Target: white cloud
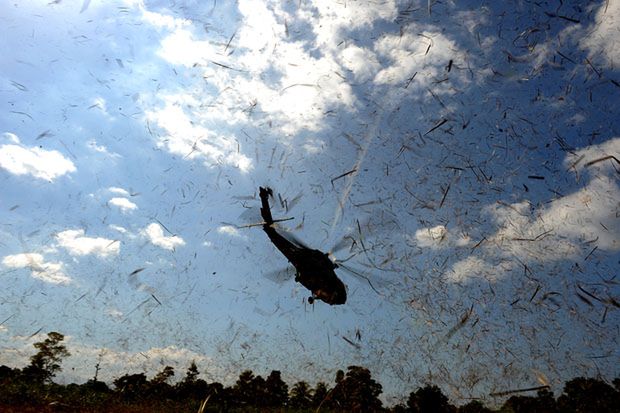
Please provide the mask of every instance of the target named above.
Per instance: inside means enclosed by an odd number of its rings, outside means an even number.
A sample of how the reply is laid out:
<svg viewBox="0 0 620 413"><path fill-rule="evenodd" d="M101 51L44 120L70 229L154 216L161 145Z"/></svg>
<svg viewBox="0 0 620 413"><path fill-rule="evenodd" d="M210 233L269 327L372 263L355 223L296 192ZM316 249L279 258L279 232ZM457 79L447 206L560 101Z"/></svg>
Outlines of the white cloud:
<svg viewBox="0 0 620 413"><path fill-rule="evenodd" d="M577 254L578 250L572 241L558 237L556 233L557 228L536 217L540 214L535 214L528 201L507 205L497 204L485 209L494 219L499 228L497 232L489 237L489 248L496 246L499 254L516 256L523 260L532 260L545 261L571 257Z"/></svg>
<svg viewBox="0 0 620 413"><path fill-rule="evenodd" d="M5 256L2 261L3 265L10 268L30 268L32 277L51 284L68 284L71 282L71 278L64 273L64 264L57 262L45 262L44 258L41 254L35 253L24 253L20 254Z"/></svg>
<svg viewBox="0 0 620 413"><path fill-rule="evenodd" d="M122 196L126 197L130 196L129 192L122 188L116 187L109 187L108 189L111 193L118 194Z"/></svg>
<svg viewBox="0 0 620 413"><path fill-rule="evenodd" d="M451 238L452 241L455 246L460 247L464 247L469 245L471 240L472 239L468 236L466 235L462 235L457 238L453 239Z"/></svg>
<svg viewBox="0 0 620 413"><path fill-rule="evenodd" d="M326 146L324 141L320 139L307 139L302 146L305 151L309 154L311 155L315 155L320 153L324 151L325 146Z"/></svg>
<svg viewBox="0 0 620 413"><path fill-rule="evenodd" d="M109 228L119 232L125 234L128 232L124 227L112 224L111 225L110 223Z"/></svg>
<svg viewBox="0 0 620 413"><path fill-rule="evenodd" d="M323 48L334 48L343 37L343 32L370 26L378 20L394 21L398 14L398 8L394 0L389 0L378 2L335 2L331 0L317 0L312 3L312 8L316 8L316 13L310 10L300 10L300 15L308 20L317 37L317 46Z"/></svg>
<svg viewBox="0 0 620 413"><path fill-rule="evenodd" d="M108 201L109 204L120 208L123 213L131 211L137 209L137 205L126 198L116 197L114 197Z"/></svg>
<svg viewBox="0 0 620 413"><path fill-rule="evenodd" d="M36 178L52 181L57 178L67 173L74 172L76 169L73 163L59 152L55 150L46 150L36 146L28 147L21 144L16 136L12 134L5 134L14 144L8 144L0 145L0 167L15 175L30 175Z"/></svg>
<svg viewBox="0 0 620 413"><path fill-rule="evenodd" d="M97 109L101 110L104 114L109 116L107 109L107 107L106 100L102 97L98 97L94 99L93 99L89 108L90 109L99 108Z"/></svg>
<svg viewBox="0 0 620 413"><path fill-rule="evenodd" d="M194 40L190 30L179 28L163 39L158 55L170 63L190 67L197 63L205 64L209 61L216 60L214 61L222 60L222 56L219 57L214 47L208 41Z"/></svg>
<svg viewBox="0 0 620 413"><path fill-rule="evenodd" d="M273 89L263 95L253 92L262 109L276 116L283 123L281 127L284 133L294 134L303 129L314 131L324 128L324 113L329 109L336 107L342 107L353 110L355 100L351 87L347 82L337 75L342 69L333 56L329 54L316 58L308 54L302 43L286 43L286 47L280 47L277 59L271 62L282 76L277 89ZM259 92L266 89L253 89ZM243 88L247 94L248 89Z"/></svg>
<svg viewBox="0 0 620 413"><path fill-rule="evenodd" d="M71 255L83 256L84 255L94 254L102 258L112 255L117 255L120 250L120 244L117 240L113 240L99 237L95 238L85 237L83 228L78 230L68 230L61 232L56 235L57 240L61 246L68 250Z"/></svg>
<svg viewBox="0 0 620 413"><path fill-rule="evenodd" d="M204 372L208 368L209 373L214 374L220 379L227 375L222 369L215 366L211 358L185 348L181 348L173 345L164 347L154 347L138 351L126 351L104 347L98 347L77 342L72 336L65 336L64 342L72 355L63 360L63 371L58 375L56 380L62 383L82 383L92 378L94 366L99 363L101 368L98 379L111 384L113 380L123 374L145 372L148 377L152 377L161 370L163 365L169 365L175 369L175 379L181 379L192 361L196 363L200 371ZM33 344L48 338L43 334L38 334L34 336L13 336L8 339L8 347L5 343L0 352L0 365L20 368L29 363L29 357L34 353Z"/></svg>
<svg viewBox="0 0 620 413"><path fill-rule="evenodd" d="M426 86L443 72L448 61L455 58L459 52L457 45L443 34L429 31L418 32L414 27L410 27L403 36L397 34L384 36L376 42L374 48L377 53L388 58L391 64L377 73L374 80L377 84L392 84L403 85L417 72L416 79L412 87Z"/></svg>
<svg viewBox="0 0 620 413"><path fill-rule="evenodd" d="M165 148L169 151L189 159L203 157L207 160L207 164L213 166L221 164L237 167L243 172L249 172L252 167L252 160L239 152L238 142L231 136L213 132L202 126L196 124L191 116L195 116L199 119L201 115L195 112L188 115L179 105L174 102L178 98L184 100L190 96L169 96L167 104L163 109L147 112L147 117L155 122L169 134L159 140L158 145Z"/></svg>
<svg viewBox="0 0 620 413"><path fill-rule="evenodd" d="M241 238L245 238L239 231L238 229L230 225L224 225L217 228L217 232L221 234L227 235L233 237Z"/></svg>
<svg viewBox="0 0 620 413"><path fill-rule="evenodd" d="M617 183L616 161L612 159L597 161L608 156L620 157L620 138L614 138L597 145L592 145L575 151L564 158L564 165L567 170L577 173L577 182L581 181L581 174L589 176L589 181L579 189L574 192L554 200L543 206L535 206L526 201L517 202L509 205L503 204L495 204L486 209L499 227L496 233L486 238L489 242L485 248L497 247L497 253L503 256L516 256L525 261L534 260L539 262L565 259L586 255L595 247L601 250L613 252L620 251L620 188Z"/></svg>
<svg viewBox="0 0 620 413"><path fill-rule="evenodd" d="M95 139L93 139L89 141L88 140L87 145L95 151L109 156L115 158L119 158L122 156L117 153L114 153L109 151L106 146L98 144Z"/></svg>
<svg viewBox="0 0 620 413"><path fill-rule="evenodd" d="M587 120L586 116L582 113L581 112L577 112L572 116L570 118L566 119L566 123L570 125L577 125L581 124Z"/></svg>
<svg viewBox="0 0 620 413"><path fill-rule="evenodd" d="M192 23L189 21L184 19L176 18L172 16L150 11L143 9L142 12L142 16L143 20L156 27L169 29L170 30L178 29L189 25Z"/></svg>
<svg viewBox="0 0 620 413"><path fill-rule="evenodd" d="M172 345L165 347L155 347L135 352L71 343L69 347L71 354L63 363L64 370L77 376L72 381L82 382L92 378L92 368L99 361L101 369L100 380L111 382L120 375L130 372L136 373L144 372L150 377L154 376L165 364L175 368L175 379L181 379L192 361L196 363L200 371L204 371L208 366L211 371L214 366L210 358L190 350Z"/></svg>
<svg viewBox="0 0 620 413"><path fill-rule="evenodd" d="M185 245L185 241L180 237L175 235L173 236L164 236L163 229L159 224L155 223L151 223L143 230L143 234L147 236L151 243L162 248L169 250L174 250L178 246Z"/></svg>
<svg viewBox="0 0 620 413"><path fill-rule="evenodd" d="M488 6L482 6L472 10L467 10L457 11L455 15L456 21L460 22L470 35L480 44L481 50L490 50L493 45L498 39L492 35L490 36L485 36L480 29L485 26L489 25L490 19L492 12Z"/></svg>
<svg viewBox="0 0 620 413"><path fill-rule="evenodd" d="M585 187L573 193L552 201L545 207L533 209L527 201L505 205L498 204L487 209L492 215L500 229L488 239L498 247L501 254L511 254L525 260L535 260L540 261L564 259L584 254L595 246L602 250L613 251L620 251L620 221L617 217L620 206L620 189L612 177L596 176Z"/></svg>
<svg viewBox="0 0 620 413"><path fill-rule="evenodd" d="M116 308L109 308L105 310L105 313L114 319L119 320L122 318L123 314L124 313Z"/></svg>
<svg viewBox="0 0 620 413"><path fill-rule="evenodd" d="M238 1L239 12L243 15L243 24L238 32L238 45L248 50L248 55L252 57L257 57L259 64L258 68L265 67L260 64L265 62L264 55L262 52L275 45L279 39L284 39L285 35L285 29L284 25L279 23L276 15L279 11L269 10L267 2L257 2L245 0Z"/></svg>
<svg viewBox="0 0 620 413"><path fill-rule="evenodd" d="M601 53L605 56L609 62L616 62L620 61L620 43L617 41L620 36L620 2L614 1L609 2L602 2L596 15L592 30L588 30L580 40L581 47L589 49L590 58L591 57Z"/></svg>
<svg viewBox="0 0 620 413"><path fill-rule="evenodd" d="M480 258L474 256L470 256L453 264L452 268L446 274L447 279L452 282L466 282L477 278L490 280L492 281L496 279L499 274L504 272Z"/></svg>
<svg viewBox="0 0 620 413"><path fill-rule="evenodd" d="M616 138L597 145L593 145L576 151L565 158L564 164L567 169L578 173L577 180L581 181L581 174L590 176L590 180L578 190L541 206L533 205L527 200L510 204L496 204L486 208L486 212L491 215L499 229L486 237L479 249L487 258L469 257L454 264L447 276L450 281L459 282L481 277L491 281L510 271L516 257L520 262L541 264L546 268L556 261L586 256L595 248L613 253L620 251L620 188L617 183L617 173L612 160L601 161L587 166L589 162L611 155L618 157L620 150L620 139ZM443 233L442 228L434 227L426 233L416 234L431 246ZM502 258L506 260L491 264L490 257L495 261Z"/></svg>
<svg viewBox="0 0 620 413"><path fill-rule="evenodd" d="M318 14L306 13L300 9L298 16L290 16L278 6L250 1L241 1L238 6L244 22L237 34L237 49L244 51L235 55L240 66L251 68L252 72L272 71L274 81L268 85L263 76L235 75L235 90L231 93L238 100L244 99L259 102L261 110L274 117L276 127L286 134L294 134L303 129L312 130L321 130L324 126L324 113L330 108L337 106L352 107L355 99L348 83L337 75L343 70L330 50L334 49L333 36L329 33L332 22L338 25L345 22L335 23L340 14L331 12L329 5L312 5L325 8ZM330 46L320 57L307 51L307 44L287 38L284 21L301 18L309 21L311 27L321 27L320 33L326 33L330 40ZM362 15L361 11L354 18L354 22L359 22ZM231 83L222 84L222 89ZM321 44L322 40L318 39L316 44ZM384 11L390 7L386 3Z"/></svg>
<svg viewBox="0 0 620 413"><path fill-rule="evenodd" d="M567 238L579 244L595 240L597 246L602 249L610 251L620 251L620 221L617 216L620 209L620 189L614 180L606 177L596 177L584 188L574 193L553 201L540 215L536 223L541 229L545 228L544 223L547 228L553 228L558 237Z"/></svg>
<svg viewBox="0 0 620 413"><path fill-rule="evenodd" d="M603 172L611 176L617 175L615 167L619 167L618 163L611 158L601 161L596 161L607 157L612 156L620 160L620 137L616 137L599 144L589 146L575 151L567 156L564 161L564 167L576 170L580 172L584 171L596 174ZM591 164L594 160L596 162Z"/></svg>
<svg viewBox="0 0 620 413"><path fill-rule="evenodd" d="M243 20L235 34L232 54L224 53L224 46L212 41L199 39L187 29L178 27L163 40L159 55L171 63L188 67L199 63L204 70L203 75L210 87L217 88L216 94L209 90L208 95L218 97L209 104L209 110L205 111L202 96L191 104L202 108L190 111L187 107L172 109L168 105L162 110L146 112L148 117L169 133L161 142L171 152L190 158L203 154L212 164L215 160L237 166L244 172L252 166L249 158L237 152L237 143L232 136L222 138L225 133L220 129L217 134L211 131L214 121L223 122L228 128L247 121L254 105L268 121L271 127L279 129L285 136L297 133L301 130L319 130L325 127L324 113L335 106L353 109L355 99L350 86L342 77L342 67L329 50L320 55L310 52L306 43L286 37L285 19L298 19L300 16L291 16L278 5L242 1L237 4ZM301 16L319 25L329 26L328 20L340 18L324 3L326 14L317 17L311 14ZM363 7L367 17L380 17ZM224 139L232 148L222 146L218 139ZM358 24L361 15L357 14L350 18ZM233 70L217 66L213 62L230 66ZM388 5L378 8L385 12ZM178 100L188 104L188 98ZM333 53L341 53L336 48Z"/></svg>
<svg viewBox="0 0 620 413"><path fill-rule="evenodd" d="M456 246L457 247L462 247L468 245L470 241L469 237L463 235L457 236L449 233L446 227L442 225L440 225L430 228L425 228L417 230L415 234L415 239L418 246L436 249Z"/></svg>
<svg viewBox="0 0 620 413"><path fill-rule="evenodd" d="M356 81L360 82L364 82L374 77L381 67L374 53L368 49L355 46L350 46L342 50L340 57L343 65L353 73Z"/></svg>
<svg viewBox="0 0 620 413"><path fill-rule="evenodd" d="M418 245L422 247L430 247L435 248L439 247L441 243L444 239L447 233L445 226L441 225L431 228L427 228L421 229L416 231L415 236Z"/></svg>
<svg viewBox="0 0 620 413"><path fill-rule="evenodd" d="M7 140L12 143L19 144L20 142L18 137L14 134L9 132L6 132L2 134L3 138L4 138Z"/></svg>

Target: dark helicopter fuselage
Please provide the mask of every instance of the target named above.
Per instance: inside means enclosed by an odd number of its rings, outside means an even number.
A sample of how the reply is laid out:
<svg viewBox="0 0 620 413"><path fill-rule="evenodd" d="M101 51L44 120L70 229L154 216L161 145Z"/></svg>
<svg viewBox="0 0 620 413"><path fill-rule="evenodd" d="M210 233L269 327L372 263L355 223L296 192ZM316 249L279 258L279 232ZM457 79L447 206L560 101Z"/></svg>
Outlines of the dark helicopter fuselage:
<svg viewBox="0 0 620 413"><path fill-rule="evenodd" d="M312 292L312 297L308 298L311 303L315 299L319 299L331 305L345 304L347 298L345 286L337 276L334 270L337 266L326 254L318 250L295 244L277 232L273 225L273 221L269 205L268 198L272 193L271 189L260 187L259 192L262 204L261 214L265 223L262 227L272 242L296 269L296 275L295 280Z"/></svg>

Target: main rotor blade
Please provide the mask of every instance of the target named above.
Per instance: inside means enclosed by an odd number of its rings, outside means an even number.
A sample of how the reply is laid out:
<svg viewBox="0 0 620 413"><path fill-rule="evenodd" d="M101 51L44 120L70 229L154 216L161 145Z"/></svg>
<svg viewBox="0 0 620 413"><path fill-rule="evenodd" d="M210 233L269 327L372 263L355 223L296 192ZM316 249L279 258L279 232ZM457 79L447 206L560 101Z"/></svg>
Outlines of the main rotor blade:
<svg viewBox="0 0 620 413"><path fill-rule="evenodd" d="M273 271L270 271L262 274L263 276L273 282L278 284L282 284L294 277L295 271L293 267L290 266L288 267Z"/></svg>
<svg viewBox="0 0 620 413"><path fill-rule="evenodd" d="M356 244L357 246L357 241L350 235L345 235L345 236L341 238L338 242L336 242L328 253L329 254L333 254L338 252L348 247L351 251Z"/></svg>
<svg viewBox="0 0 620 413"><path fill-rule="evenodd" d="M261 209L260 200L255 196L239 196L232 199L240 200L242 205L246 209L239 216L240 223L236 224L226 224L239 228L247 228L264 225L264 220L261 214ZM289 213L303 196L302 192L298 193L293 199L289 200L279 193L273 190L273 194L269 198L269 204L270 210L274 218L273 222L281 222L290 220L295 218L275 218ZM257 200L257 202L245 202L245 201Z"/></svg>
<svg viewBox="0 0 620 413"><path fill-rule="evenodd" d="M262 226L268 223L264 222L258 222L256 223L239 226L236 227L238 228L247 228L259 226ZM295 219L295 217L288 217L290 218L274 219L272 222L274 223L287 221Z"/></svg>
<svg viewBox="0 0 620 413"><path fill-rule="evenodd" d="M299 247L307 249L314 249L307 245L294 235L292 233L285 230L281 228L277 228L278 233L279 233L286 239Z"/></svg>
<svg viewBox="0 0 620 413"><path fill-rule="evenodd" d="M339 268L340 268L357 277L366 281L375 293L377 293L380 297L384 295L378 291L375 287L371 281L369 277L353 269L349 266L341 263L337 263Z"/></svg>

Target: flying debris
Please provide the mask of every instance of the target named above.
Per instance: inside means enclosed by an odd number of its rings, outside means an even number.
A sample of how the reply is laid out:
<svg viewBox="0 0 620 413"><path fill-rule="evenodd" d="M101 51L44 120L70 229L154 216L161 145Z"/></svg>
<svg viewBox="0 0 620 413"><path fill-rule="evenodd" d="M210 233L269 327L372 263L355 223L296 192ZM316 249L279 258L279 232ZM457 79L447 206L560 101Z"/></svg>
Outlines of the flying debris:
<svg viewBox="0 0 620 413"><path fill-rule="evenodd" d="M87 10L90 4L91 0L84 0L84 1L81 8L80 12L79 12L80 14Z"/></svg>
<svg viewBox="0 0 620 413"><path fill-rule="evenodd" d="M347 296L345 286L333 270L339 266L331 260L327 254L315 249L310 248L297 241L292 242L276 231L273 225L275 221L272 217L268 198L274 194L271 189L260 187L259 192L262 204L261 214L264 221L263 228L272 242L296 269L295 280L311 291L312 295L308 298L308 302L312 304L316 298L332 305L345 304Z"/></svg>

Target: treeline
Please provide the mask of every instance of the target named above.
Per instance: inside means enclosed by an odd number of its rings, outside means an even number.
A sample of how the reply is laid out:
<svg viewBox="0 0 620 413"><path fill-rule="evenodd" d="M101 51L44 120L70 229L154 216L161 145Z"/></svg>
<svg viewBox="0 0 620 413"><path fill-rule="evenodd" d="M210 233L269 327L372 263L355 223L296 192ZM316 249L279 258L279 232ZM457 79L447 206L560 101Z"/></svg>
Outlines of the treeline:
<svg viewBox="0 0 620 413"><path fill-rule="evenodd" d="M143 373L125 374L115 379L112 387L96 378L100 369L97 364L95 377L83 384L59 385L52 380L61 369L62 359L70 355L63 343L64 335L52 331L45 340L34 344L37 351L30 359L30 364L21 369L0 366L0 412L173 412L341 412L388 412L475 413L495 412L508 413L532 412L547 413L597 412L602 413L620 412L620 378L615 379L612 386L601 380L589 378L575 378L566 383L562 394L557 398L545 387L538 388L536 396L511 395L498 410L492 410L476 399L462 406L453 406L438 386L428 385L410 393L405 404L385 408L379 398L382 392L382 385L373 379L369 370L359 366L349 366L346 372L339 370L332 385L320 382L313 387L302 380L290 386L282 380L280 371L273 370L265 379L249 370L242 372L234 385L226 386L216 382L208 383L200 378L197 366L193 361L180 380L172 384L175 370L168 365L150 379Z"/></svg>

